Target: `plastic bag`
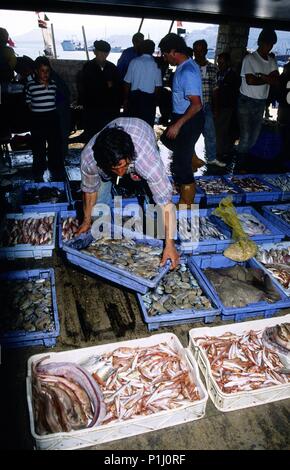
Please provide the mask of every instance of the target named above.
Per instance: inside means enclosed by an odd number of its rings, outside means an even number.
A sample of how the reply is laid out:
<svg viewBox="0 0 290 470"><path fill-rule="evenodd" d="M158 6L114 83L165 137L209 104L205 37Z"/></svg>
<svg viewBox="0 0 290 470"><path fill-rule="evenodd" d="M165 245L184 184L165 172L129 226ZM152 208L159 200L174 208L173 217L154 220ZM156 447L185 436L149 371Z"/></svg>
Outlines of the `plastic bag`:
<svg viewBox="0 0 290 470"><path fill-rule="evenodd" d="M232 237L236 242L228 247L223 254L230 259L239 262L246 261L255 256L258 248L255 242L253 242L245 232L238 218L238 216L232 201L231 197L226 197L220 201L219 205L213 212L213 214L219 217L228 225L232 228Z"/></svg>

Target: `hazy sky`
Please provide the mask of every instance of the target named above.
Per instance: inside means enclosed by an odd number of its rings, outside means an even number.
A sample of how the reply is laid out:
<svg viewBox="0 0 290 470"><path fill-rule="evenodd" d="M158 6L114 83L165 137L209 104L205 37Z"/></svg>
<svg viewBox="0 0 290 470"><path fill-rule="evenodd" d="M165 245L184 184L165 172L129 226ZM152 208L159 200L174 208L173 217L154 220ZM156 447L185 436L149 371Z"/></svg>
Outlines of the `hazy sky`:
<svg viewBox="0 0 290 470"><path fill-rule="evenodd" d="M96 37L104 37L116 34L133 34L138 30L140 22L140 18L127 18L87 15L52 13L48 12L47 15L53 25L55 30L59 29L68 31L68 38L73 34L81 37L81 26L84 25L88 34L95 33ZM0 10L0 26L7 29L12 39L17 36L30 31L38 27L37 22L37 16L35 12L4 10ZM149 32L151 39L160 38L167 33L171 22L168 20L151 20L145 19L142 27L142 31L146 38ZM189 31L196 29L202 29L210 25L207 24L182 22L184 27ZM43 12L39 15L43 20ZM174 33L176 31L176 22L175 27Z"/></svg>

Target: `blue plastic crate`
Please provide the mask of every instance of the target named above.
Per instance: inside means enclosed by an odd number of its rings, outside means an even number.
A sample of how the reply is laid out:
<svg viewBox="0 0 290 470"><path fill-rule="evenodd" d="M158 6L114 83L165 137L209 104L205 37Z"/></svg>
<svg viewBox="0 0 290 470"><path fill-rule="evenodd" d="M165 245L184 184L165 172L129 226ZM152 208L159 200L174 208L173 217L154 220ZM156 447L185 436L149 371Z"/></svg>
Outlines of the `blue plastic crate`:
<svg viewBox="0 0 290 470"><path fill-rule="evenodd" d="M209 217L212 223L214 223L221 233L222 233L228 238L225 240L219 240L214 238L202 240L197 242L193 242L193 247L191 241L184 241L183 242L178 232L178 242L180 243L180 247L183 253L193 254L208 253L218 253L224 251L232 242L228 231L226 230L217 223L216 218L211 215L214 209L200 209L195 213L200 217ZM177 220L181 215L185 216L185 211L177 211ZM191 212L189 211L189 217L191 217Z"/></svg>
<svg viewBox="0 0 290 470"><path fill-rule="evenodd" d="M160 267L158 275L153 279L149 280L141 277L130 272L125 269L121 268L100 260L95 257L86 254L80 251L78 251L88 246L94 239L90 231L70 241L63 244L62 248L66 253L68 260L84 269L119 285L128 287L130 289L142 293L146 293L149 288L155 288L161 279L170 268L170 264L168 262L165 267ZM147 243L148 245L161 247L163 245L162 241L154 239L145 236L140 240L136 239L136 243Z"/></svg>
<svg viewBox="0 0 290 470"><path fill-rule="evenodd" d="M261 316L265 318L270 317L277 313L280 309L290 307L290 300L277 282L274 282L275 287L280 294L281 300L273 303L269 303L265 301L249 304L243 307L226 307L222 302L218 295L218 294L210 280L207 277L203 270L209 268L222 268L234 266L238 264L245 267L260 268L259 264L253 259L243 263L238 263L227 258L221 254L206 254L208 255L194 256L189 259L189 265L193 264L197 269L198 267L201 276L208 286L212 293L218 306L221 310L221 319L226 320L240 321L252 317L256 317Z"/></svg>
<svg viewBox="0 0 290 470"><path fill-rule="evenodd" d="M230 196L235 204L239 204L243 202L244 194L241 189L236 186L221 176L200 176L195 178L198 190L202 192L206 201L206 205L217 205L224 197ZM216 195L209 194L203 189L199 185L199 181L203 180L206 181L213 181L219 179L226 183L230 187L239 192L237 193L224 192Z"/></svg>
<svg viewBox="0 0 290 470"><path fill-rule="evenodd" d="M261 182L265 185L265 181L259 175L253 174L245 174L247 175L242 175L224 176L225 179L232 184L237 188L244 194L243 201L244 203L257 202L274 202L278 201L281 197L281 190L267 182L266 183L269 187L269 191L250 192L246 191L239 187L239 185L231 179L235 178L241 180L247 178L254 178Z"/></svg>
<svg viewBox="0 0 290 470"><path fill-rule="evenodd" d="M69 181L81 181L81 175L80 166L65 166L65 169L67 177Z"/></svg>
<svg viewBox="0 0 290 470"><path fill-rule="evenodd" d="M193 309L179 309L167 314L161 314L153 316L149 316L141 294L137 294L137 298L142 314L144 321L147 325L149 331L155 330L161 327L204 321L206 324L215 321L216 317L220 315L220 310L209 288L200 275L198 269L192 264L188 267L198 282L202 290L213 305L213 309L203 309L197 310ZM187 263L187 258L185 258L181 261Z"/></svg>
<svg viewBox="0 0 290 470"><path fill-rule="evenodd" d="M54 216L53 231L53 236L51 244L43 245L19 244L14 246L8 247L0 247L0 259L5 258L11 260L19 258L31 258L40 259L44 257L48 257L52 256L52 253L55 248L56 244L57 212L34 212L32 213L19 214L15 213L7 214L6 219L12 219L21 220L31 218L40 218ZM5 224L5 218L2 227L3 228Z"/></svg>
<svg viewBox="0 0 290 470"><path fill-rule="evenodd" d="M241 207L235 207L237 214L248 213L256 217L270 232L269 234L260 234L249 237L257 243L272 243L281 241L285 237L281 230L273 224L267 219L257 212L253 207L249 206L243 206ZM226 224L222 220L222 219L214 215L213 216L217 224L222 230L230 238L232 233L232 229ZM232 243L234 242L232 239Z"/></svg>
<svg viewBox="0 0 290 470"><path fill-rule="evenodd" d="M69 181L67 186L68 190L69 198L71 206L71 207L75 208L77 202L82 202L83 199L81 187L81 182L79 181ZM80 187L79 188L79 189L76 188Z"/></svg>
<svg viewBox="0 0 290 470"><path fill-rule="evenodd" d="M61 210L67 210L70 203L70 198L68 189L66 183L62 182L50 182L46 183L28 183L24 184L22 194L22 202L20 206L24 213L36 211L40 212L51 211L58 212ZM66 198L66 202L58 203L44 202L33 204L23 204L23 199L25 191L32 189L39 189L45 187L55 188L64 191Z"/></svg>
<svg viewBox="0 0 290 470"><path fill-rule="evenodd" d="M271 211L272 208L279 209L290 209L290 202L289 204L271 205L263 206L262 209L264 217L268 220L274 225L285 235L289 237L290 235L290 225L279 216L275 214Z"/></svg>
<svg viewBox="0 0 290 470"><path fill-rule="evenodd" d="M290 242L282 242L278 243L273 243L261 244L258 249L266 250L268 251L273 248L274 249L281 249L279 250L285 249L289 250L290 244ZM275 283L278 283L279 287L283 290L288 297L290 297L290 285L288 289L286 289L279 281L279 280L274 277L272 273L268 270L266 265L264 265L256 256L255 260L260 267L268 273Z"/></svg>
<svg viewBox="0 0 290 470"><path fill-rule="evenodd" d="M52 306L54 323L55 327L53 331L47 332L43 332L39 331L35 332L27 332L22 330L4 333L0 335L0 344L4 347L11 348L42 345L40 346L53 347L56 343L56 339L59 335L60 331L60 327L58 314L56 294L54 269L51 268L43 269L13 271L0 274L0 280L26 280L48 278L50 279L52 296Z"/></svg>
<svg viewBox="0 0 290 470"><path fill-rule="evenodd" d="M284 173L282 174L265 174L261 175L264 181L268 183L269 183L277 188L278 188L279 191L281 191L281 201L289 201L290 199L290 191L283 191L283 189L275 183L276 178L281 177L287 179L289 182L290 184L290 173Z"/></svg>

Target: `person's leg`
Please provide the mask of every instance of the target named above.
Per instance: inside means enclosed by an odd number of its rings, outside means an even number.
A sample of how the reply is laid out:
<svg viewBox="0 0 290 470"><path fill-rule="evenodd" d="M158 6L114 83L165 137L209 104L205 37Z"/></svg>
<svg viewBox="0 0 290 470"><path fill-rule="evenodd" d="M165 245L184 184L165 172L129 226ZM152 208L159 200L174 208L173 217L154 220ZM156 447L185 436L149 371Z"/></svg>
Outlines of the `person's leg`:
<svg viewBox="0 0 290 470"><path fill-rule="evenodd" d="M51 112L48 118L47 127L48 156L48 167L50 171L53 181L63 181L65 177L64 163L63 158L62 146L60 124L59 126L58 114L55 112Z"/></svg>
<svg viewBox="0 0 290 470"><path fill-rule="evenodd" d="M47 124L44 116L39 116L40 113L33 113L31 120L31 142L33 157L33 163L32 167L33 171L33 176L36 181L43 181L43 174L47 167L46 158L46 128Z"/></svg>
<svg viewBox="0 0 290 470"><path fill-rule="evenodd" d="M217 156L222 157L224 154L228 154L232 149L232 140L230 134L230 129L231 121L233 113L233 108L222 108L219 113L215 119L216 139L216 146Z"/></svg>
<svg viewBox="0 0 290 470"><path fill-rule="evenodd" d="M265 100L255 100L251 108L249 115L250 123L249 121L250 127L250 133L248 145L249 145L249 150L256 142L260 134L263 122L263 117L265 109Z"/></svg>
<svg viewBox="0 0 290 470"><path fill-rule="evenodd" d="M206 159L208 162L216 159L216 138L214 121L213 116L212 109L210 104L206 103L204 106L204 115L205 119L203 131L204 138L205 144L205 151Z"/></svg>

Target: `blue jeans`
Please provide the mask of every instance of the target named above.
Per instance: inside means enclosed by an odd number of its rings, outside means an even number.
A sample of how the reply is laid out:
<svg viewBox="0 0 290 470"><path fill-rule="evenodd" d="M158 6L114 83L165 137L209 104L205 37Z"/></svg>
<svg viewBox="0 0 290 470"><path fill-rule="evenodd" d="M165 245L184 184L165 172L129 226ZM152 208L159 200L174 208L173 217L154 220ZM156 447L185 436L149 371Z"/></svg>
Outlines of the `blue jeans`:
<svg viewBox="0 0 290 470"><path fill-rule="evenodd" d="M202 133L204 137L205 147L205 154L207 161L211 161L216 159L216 138L215 127L211 105L209 103L205 103L203 107L205 120L203 131Z"/></svg>
<svg viewBox="0 0 290 470"><path fill-rule="evenodd" d="M112 183L109 179L109 181L102 181L101 179L101 185L98 191L97 203L95 204L105 204L111 207L112 205L112 195L111 193ZM94 207L92 211L92 216L94 216Z"/></svg>
<svg viewBox="0 0 290 470"><path fill-rule="evenodd" d="M250 149L256 142L259 136L261 129L263 121L263 117L266 103L266 100L249 98L244 95L240 94L238 102L238 115L240 130L240 137L239 144L237 149L238 155L247 155Z"/></svg>

